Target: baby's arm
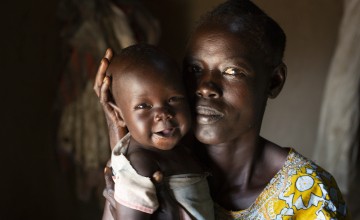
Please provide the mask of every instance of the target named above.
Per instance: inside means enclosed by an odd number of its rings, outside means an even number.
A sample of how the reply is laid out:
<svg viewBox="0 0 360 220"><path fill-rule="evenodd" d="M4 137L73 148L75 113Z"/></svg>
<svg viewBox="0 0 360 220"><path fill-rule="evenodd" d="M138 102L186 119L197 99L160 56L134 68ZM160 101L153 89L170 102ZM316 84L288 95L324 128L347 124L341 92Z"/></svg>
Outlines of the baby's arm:
<svg viewBox="0 0 360 220"><path fill-rule="evenodd" d="M150 214L133 209L129 208L118 203L116 203L115 211L114 215L116 216L115 219L118 220L143 220L150 219Z"/></svg>
<svg viewBox="0 0 360 220"><path fill-rule="evenodd" d="M159 205L159 208L153 214L152 219L163 220L179 219L184 220L188 220L192 219L188 214L173 198L170 194L166 184L165 185L163 179L163 174L159 166L159 162L153 152L142 149L138 149L135 151L128 155L128 157L132 165L139 175L150 177L156 188L156 192Z"/></svg>
<svg viewBox="0 0 360 220"><path fill-rule="evenodd" d="M151 177L151 179L156 188L156 193L159 205L159 207L152 215L143 213L138 213L141 211L131 210L127 210L122 207L113 199L115 195L111 194L105 197L107 198L107 202L104 213L103 220L137 219L139 218L144 219L148 219L151 215L151 219L163 220L176 219L191 219L187 212L176 202L170 194L169 191L163 181L162 174L159 170L160 170L157 165L157 161L153 160L154 156L148 153L139 151L135 153L128 155L128 159L130 158L131 162L131 166L136 169L138 173L144 176ZM105 171L105 176L106 188L110 190L107 191L113 192L114 186L113 187L114 182L112 180L112 173L108 167ZM121 182L117 187L118 188L122 188ZM152 170L156 170L157 171L152 173ZM126 213L120 213L122 212L128 212ZM120 197L122 195L120 192Z"/></svg>
<svg viewBox="0 0 360 220"><path fill-rule="evenodd" d="M117 163L114 161L128 161L121 163L123 168L120 169L116 166L113 167L115 174L115 196L116 202L114 215L116 219L150 219L151 214L155 211L158 206L158 202L154 185L151 178L153 173L158 169L157 163L152 158L151 154L141 148L127 154L126 159L123 155L118 158L113 158L113 163Z"/></svg>

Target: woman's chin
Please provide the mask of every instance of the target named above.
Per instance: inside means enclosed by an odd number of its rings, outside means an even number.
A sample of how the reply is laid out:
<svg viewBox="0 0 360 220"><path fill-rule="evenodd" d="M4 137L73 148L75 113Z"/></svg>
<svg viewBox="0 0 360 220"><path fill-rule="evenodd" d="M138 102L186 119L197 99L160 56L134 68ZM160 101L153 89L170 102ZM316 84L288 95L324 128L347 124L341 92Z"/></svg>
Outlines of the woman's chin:
<svg viewBox="0 0 360 220"><path fill-rule="evenodd" d="M221 142L218 137L218 133L220 132L216 132L211 126L207 126L197 125L194 132L197 140L204 144L212 145L221 143Z"/></svg>

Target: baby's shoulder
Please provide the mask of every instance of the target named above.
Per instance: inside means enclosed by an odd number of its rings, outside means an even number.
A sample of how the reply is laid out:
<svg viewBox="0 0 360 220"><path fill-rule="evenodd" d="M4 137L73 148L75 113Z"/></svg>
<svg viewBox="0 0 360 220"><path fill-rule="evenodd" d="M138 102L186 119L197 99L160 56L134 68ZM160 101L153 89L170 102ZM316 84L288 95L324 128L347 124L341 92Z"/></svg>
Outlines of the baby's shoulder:
<svg viewBox="0 0 360 220"><path fill-rule="evenodd" d="M145 149L139 148L137 149L132 151L127 154L126 156L130 163L137 172L139 174L143 176L150 177L152 177L153 173L160 170L159 169L158 163L156 158L151 151Z"/></svg>

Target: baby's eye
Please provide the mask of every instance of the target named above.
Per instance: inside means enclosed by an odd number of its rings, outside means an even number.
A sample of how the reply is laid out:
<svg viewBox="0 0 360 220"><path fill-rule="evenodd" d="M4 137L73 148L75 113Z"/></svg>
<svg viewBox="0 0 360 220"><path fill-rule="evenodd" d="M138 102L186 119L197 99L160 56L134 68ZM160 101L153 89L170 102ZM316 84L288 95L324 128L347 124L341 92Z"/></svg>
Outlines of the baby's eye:
<svg viewBox="0 0 360 220"><path fill-rule="evenodd" d="M170 103L176 103L180 102L184 100L184 97L182 96L173 96L175 97L171 97L168 101L168 103L172 104Z"/></svg>
<svg viewBox="0 0 360 220"><path fill-rule="evenodd" d="M223 74L231 76L245 76L246 74L245 72L239 69L231 67L226 68L223 72Z"/></svg>
<svg viewBox="0 0 360 220"><path fill-rule="evenodd" d="M136 105L134 109L149 109L153 107L149 104L145 103L141 103L141 104Z"/></svg>

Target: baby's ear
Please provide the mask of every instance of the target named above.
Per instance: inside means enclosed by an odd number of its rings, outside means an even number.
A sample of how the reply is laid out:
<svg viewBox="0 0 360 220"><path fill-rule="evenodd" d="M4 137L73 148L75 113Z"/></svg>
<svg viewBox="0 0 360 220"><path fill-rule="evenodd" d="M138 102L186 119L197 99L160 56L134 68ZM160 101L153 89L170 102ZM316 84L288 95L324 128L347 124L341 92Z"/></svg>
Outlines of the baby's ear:
<svg viewBox="0 0 360 220"><path fill-rule="evenodd" d="M115 119L121 127L126 127L126 124L123 118L123 115L119 107L115 104L111 102L109 102L109 104L113 110Z"/></svg>
<svg viewBox="0 0 360 220"><path fill-rule="evenodd" d="M287 67L283 62L277 66L273 71L270 80L270 84L268 93L268 97L274 99L272 98L276 98L281 91L286 80L287 72Z"/></svg>

